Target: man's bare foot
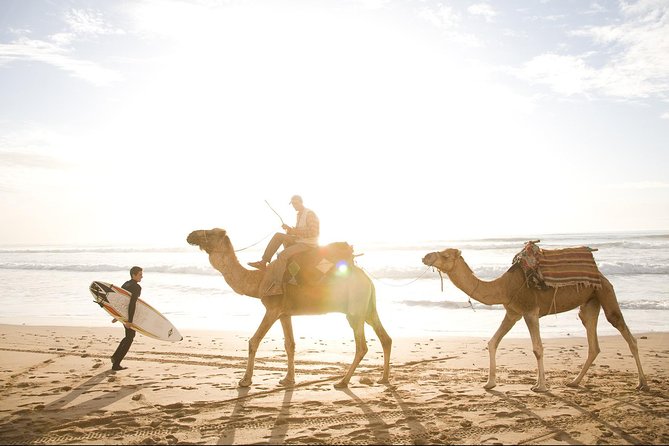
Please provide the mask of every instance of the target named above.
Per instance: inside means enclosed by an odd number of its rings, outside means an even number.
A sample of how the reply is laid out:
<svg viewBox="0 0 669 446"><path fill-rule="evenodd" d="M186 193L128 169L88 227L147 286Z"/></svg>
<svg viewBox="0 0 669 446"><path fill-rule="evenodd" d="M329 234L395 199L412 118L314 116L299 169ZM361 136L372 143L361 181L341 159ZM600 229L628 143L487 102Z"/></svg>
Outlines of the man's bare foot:
<svg viewBox="0 0 669 446"><path fill-rule="evenodd" d="M261 261L253 262L249 262L248 265L259 270L265 270L268 263L262 260Z"/></svg>

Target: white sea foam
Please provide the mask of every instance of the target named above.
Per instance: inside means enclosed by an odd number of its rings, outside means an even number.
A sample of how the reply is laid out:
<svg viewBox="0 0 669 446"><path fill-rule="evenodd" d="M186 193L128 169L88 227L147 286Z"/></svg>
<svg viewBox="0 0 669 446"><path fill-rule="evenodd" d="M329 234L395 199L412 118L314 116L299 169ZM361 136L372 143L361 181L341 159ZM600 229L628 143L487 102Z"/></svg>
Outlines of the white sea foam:
<svg viewBox="0 0 669 446"><path fill-rule="evenodd" d="M426 300L406 300L402 303L409 306L428 307L436 307L450 309L463 309L472 307L478 310L500 310L500 306L488 306L472 301L471 305L467 302L438 301ZM639 301L619 301L620 308L623 309L648 310L669 310L669 302L665 300L643 300Z"/></svg>
<svg viewBox="0 0 669 446"><path fill-rule="evenodd" d="M0 269L11 270L46 271L77 272L108 272L112 273L121 271L125 272L129 270L128 265L94 264L60 264L38 263L0 263ZM146 272L158 273L181 274L210 275L221 275L218 271L212 269L211 266L196 266L152 265L147 265L142 267Z"/></svg>
<svg viewBox="0 0 669 446"><path fill-rule="evenodd" d="M115 272L128 270L128 265L96 264L63 264L41 263L22 263L6 262L0 264L0 269L9 270L23 270L75 272ZM669 275L669 265L641 264L618 262L616 263L599 263L599 269L605 275L643 275L650 274ZM375 268L364 268L371 277L381 279L418 279L425 273L426 267L417 266L408 268L383 267ZM143 268L153 273L208 275L221 275L209 265L188 265L184 266L144 264ZM498 277L507 271L511 265L485 265L472 268L477 276L487 280Z"/></svg>

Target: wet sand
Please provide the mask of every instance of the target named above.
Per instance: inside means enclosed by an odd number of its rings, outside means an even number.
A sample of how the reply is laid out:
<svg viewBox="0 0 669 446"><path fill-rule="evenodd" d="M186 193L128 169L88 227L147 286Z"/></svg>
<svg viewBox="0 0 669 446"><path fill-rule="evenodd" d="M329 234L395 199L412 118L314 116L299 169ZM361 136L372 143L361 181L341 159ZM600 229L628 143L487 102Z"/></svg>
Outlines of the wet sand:
<svg viewBox="0 0 669 446"><path fill-rule="evenodd" d="M320 339L316 334L296 333L296 385L286 389L278 384L287 371L282 337L272 330L259 348L252 387L238 388L246 364L248 333L185 331L183 342L165 343L138 335L119 372L111 371L109 357L124 334L121 325L108 328L46 327L0 325L0 444L252 444L444 444L669 444L669 333L635 334L650 390L636 391L638 380L635 363L621 336L600 337L601 353L578 389L564 385L576 376L587 355L586 340L580 336L544 340L548 393L535 393L530 390L536 379L536 363L529 339L504 339L498 351L498 386L491 390L483 389L488 373L487 338L396 338L393 345L390 386L376 383L381 376L382 352L377 338L368 332L369 350L345 391L332 388L353 359L354 347L351 331L343 329L339 339Z"/></svg>

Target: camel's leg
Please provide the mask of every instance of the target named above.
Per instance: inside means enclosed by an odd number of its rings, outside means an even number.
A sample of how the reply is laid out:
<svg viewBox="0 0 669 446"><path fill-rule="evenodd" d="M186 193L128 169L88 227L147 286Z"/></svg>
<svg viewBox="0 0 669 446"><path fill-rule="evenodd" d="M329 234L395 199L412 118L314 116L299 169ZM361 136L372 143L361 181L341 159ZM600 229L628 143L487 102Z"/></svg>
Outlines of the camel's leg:
<svg viewBox="0 0 669 446"><path fill-rule="evenodd" d="M381 342L384 354L384 362L383 375L379 383L389 383L390 356L392 344L392 340L384 328L379 318L377 311L373 311L366 321L374 330L380 341Z"/></svg>
<svg viewBox="0 0 669 446"><path fill-rule="evenodd" d="M618 330L627 342L631 352L635 359L639 375L639 383L636 390L647 390L649 389L645 375L643 371L640 359L636 340L630 331L625 322L616 299L615 296L612 285L609 283L604 285L605 287L609 288L612 298L605 299L604 297L600 297L600 301L606 317L609 322Z"/></svg>
<svg viewBox="0 0 669 446"><path fill-rule="evenodd" d="M493 389L496 385L496 351L502 339L521 317L521 314L511 313L507 310L504 318L500 326L488 343L489 356L490 360L488 381L483 388L487 389Z"/></svg>
<svg viewBox="0 0 669 446"><path fill-rule="evenodd" d="M280 318L284 334L284 341L288 364L286 377L278 382L282 385L287 386L293 385L295 382L294 355L295 351L295 344L292 326L291 316L284 316Z"/></svg>
<svg viewBox="0 0 669 446"><path fill-rule="evenodd" d="M586 329L588 345L588 356L584 364L580 373L571 383L567 384L570 387L577 387L600 351L597 333L597 322L601 306L599 302L596 298L593 298L580 307L579 316Z"/></svg>
<svg viewBox="0 0 669 446"><path fill-rule="evenodd" d="M244 377L239 382L239 387L247 387L251 385L255 358L256 353L260 343L268 331L278 318L276 312L267 310L260 325L253 336L249 341L249 352L246 371Z"/></svg>
<svg viewBox="0 0 669 446"><path fill-rule="evenodd" d="M348 386L349 381L358 365L368 350L365 337L364 328L364 320L360 317L346 315L349 323L353 329L356 347L356 351L354 359L347 372L341 381L340 381L333 386L336 388L344 388Z"/></svg>
<svg viewBox="0 0 669 446"><path fill-rule="evenodd" d="M529 330L533 347L533 351L537 360L538 371L537 384L531 388L536 392L547 392L543 359L543 346L540 334L538 310L537 310L529 314L524 315L524 318Z"/></svg>

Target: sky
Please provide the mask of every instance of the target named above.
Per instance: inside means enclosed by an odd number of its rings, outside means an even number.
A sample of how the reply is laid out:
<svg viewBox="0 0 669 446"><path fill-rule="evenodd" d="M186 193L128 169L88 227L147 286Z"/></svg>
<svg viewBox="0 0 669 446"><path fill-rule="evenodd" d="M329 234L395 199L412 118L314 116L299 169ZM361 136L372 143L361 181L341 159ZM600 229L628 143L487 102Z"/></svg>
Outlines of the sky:
<svg viewBox="0 0 669 446"><path fill-rule="evenodd" d="M0 245L136 244L181 246L192 229L224 227L237 247L251 243L279 230L281 222L264 200L291 225L296 219L288 199L299 193L321 219L321 241L403 241L610 231L669 230L669 1L508 0L503 2L481 1L312 0L296 1L136 0L130 1L0 0Z"/></svg>

